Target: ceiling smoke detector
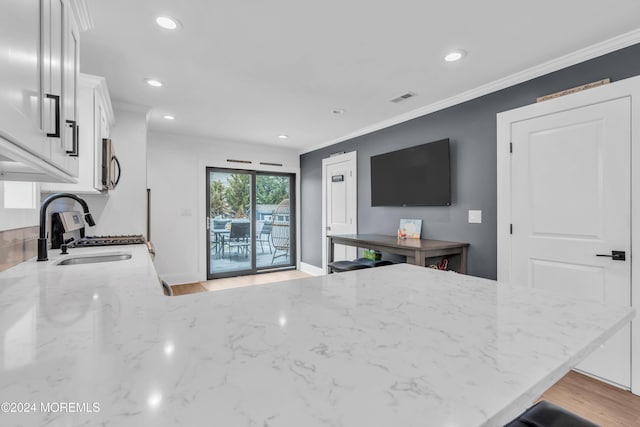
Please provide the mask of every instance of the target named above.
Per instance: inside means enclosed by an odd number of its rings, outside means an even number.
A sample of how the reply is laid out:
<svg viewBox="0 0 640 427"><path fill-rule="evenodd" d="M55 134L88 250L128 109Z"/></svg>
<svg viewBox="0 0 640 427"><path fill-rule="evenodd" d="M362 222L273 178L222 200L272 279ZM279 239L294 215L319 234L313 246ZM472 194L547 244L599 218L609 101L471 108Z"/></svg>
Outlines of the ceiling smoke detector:
<svg viewBox="0 0 640 427"><path fill-rule="evenodd" d="M417 94L412 92L408 92L395 98L390 101L390 102L395 103L399 103L413 97L417 96Z"/></svg>

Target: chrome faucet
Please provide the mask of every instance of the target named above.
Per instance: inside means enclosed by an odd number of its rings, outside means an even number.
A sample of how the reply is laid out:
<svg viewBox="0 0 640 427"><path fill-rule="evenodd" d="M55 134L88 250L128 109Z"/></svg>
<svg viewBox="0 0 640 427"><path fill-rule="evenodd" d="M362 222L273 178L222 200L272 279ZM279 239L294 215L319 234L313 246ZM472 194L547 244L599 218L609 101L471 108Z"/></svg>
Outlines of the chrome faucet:
<svg viewBox="0 0 640 427"><path fill-rule="evenodd" d="M50 203L59 198L70 198L78 202L82 206L86 223L90 226L94 226L95 222L89 211L88 205L84 200L73 194L69 193L55 193L47 197L42 203L40 210L40 225L38 243L38 256L37 261L48 261L47 247L46 224L46 212Z"/></svg>

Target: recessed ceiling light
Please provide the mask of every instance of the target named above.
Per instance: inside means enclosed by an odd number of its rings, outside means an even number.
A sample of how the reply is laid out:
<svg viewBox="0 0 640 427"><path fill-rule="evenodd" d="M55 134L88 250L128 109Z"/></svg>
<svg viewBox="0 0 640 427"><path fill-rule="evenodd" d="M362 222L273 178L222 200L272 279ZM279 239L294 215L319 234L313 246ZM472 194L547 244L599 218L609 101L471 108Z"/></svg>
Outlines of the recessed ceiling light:
<svg viewBox="0 0 640 427"><path fill-rule="evenodd" d="M162 87L163 85L164 84L160 81L155 79L147 79L145 80L147 84L153 87Z"/></svg>
<svg viewBox="0 0 640 427"><path fill-rule="evenodd" d="M332 110L332 113L336 115L340 115L345 113L346 111L347 110L343 109L339 108L341 109L336 109Z"/></svg>
<svg viewBox="0 0 640 427"><path fill-rule="evenodd" d="M174 18L167 16L160 16L155 19L157 25L158 25L163 28L169 30L177 30L180 26L179 21L178 21Z"/></svg>
<svg viewBox="0 0 640 427"><path fill-rule="evenodd" d="M444 59L448 62L452 62L457 61L463 58L466 54L467 53L463 50L454 50L456 51L452 51L446 55Z"/></svg>
<svg viewBox="0 0 640 427"><path fill-rule="evenodd" d="M280 139L287 139L288 137L288 135L282 134L277 137Z"/></svg>
<svg viewBox="0 0 640 427"><path fill-rule="evenodd" d="M171 115L165 115L162 117L166 120L175 120L175 117Z"/></svg>

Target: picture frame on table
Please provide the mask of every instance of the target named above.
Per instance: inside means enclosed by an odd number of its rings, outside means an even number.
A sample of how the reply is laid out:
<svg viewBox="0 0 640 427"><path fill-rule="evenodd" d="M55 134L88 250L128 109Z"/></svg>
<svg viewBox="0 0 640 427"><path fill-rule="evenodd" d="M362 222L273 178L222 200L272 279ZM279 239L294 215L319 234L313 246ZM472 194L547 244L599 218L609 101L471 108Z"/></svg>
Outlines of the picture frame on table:
<svg viewBox="0 0 640 427"><path fill-rule="evenodd" d="M401 219L399 224L398 235L399 238L416 239L421 239L422 219Z"/></svg>

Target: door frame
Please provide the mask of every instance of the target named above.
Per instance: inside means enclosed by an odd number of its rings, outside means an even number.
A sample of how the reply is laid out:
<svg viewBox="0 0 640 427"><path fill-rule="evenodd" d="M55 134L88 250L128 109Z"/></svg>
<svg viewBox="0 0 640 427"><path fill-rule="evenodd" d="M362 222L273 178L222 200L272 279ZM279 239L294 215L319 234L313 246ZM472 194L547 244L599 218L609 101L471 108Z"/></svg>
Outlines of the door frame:
<svg viewBox="0 0 640 427"><path fill-rule="evenodd" d="M261 170L238 169L234 168L213 166L205 166L205 208L206 250L206 267L205 276L207 281L222 278L266 273L284 270L296 269L298 264L297 251L298 234L297 217L297 174L292 172ZM251 215L249 219L251 224L250 243L250 268L219 273L212 275L211 269L210 196L210 186L209 179L211 171L226 173L238 173L250 175L250 209ZM286 176L290 178L289 193L291 234L290 239L289 255L292 262L290 264L271 267L257 267L256 250L257 243L256 222L256 195L257 179L258 175L279 176Z"/></svg>
<svg viewBox="0 0 640 427"><path fill-rule="evenodd" d="M358 187L357 182L357 151L351 151L353 152L344 153L337 155L333 155L327 158L322 159L322 226L321 230L322 250L322 269L325 275L328 273L327 262L327 218L326 214L327 210L327 180L326 182L327 174L326 172L329 165L345 162L349 162L352 164L354 173L352 180L349 181L354 187L355 198L356 202L353 226L354 233L357 233L358 228L357 224L358 220L357 209L357 191Z"/></svg>
<svg viewBox="0 0 640 427"><path fill-rule="evenodd" d="M255 186L255 171L240 169L223 168L211 167L207 167L205 176L206 178L206 207L207 211L206 216L207 220L206 225L206 239L207 243L206 250L206 280L212 280L221 278L238 276L256 274L255 263L255 193L253 189ZM226 271L221 273L211 274L211 233L210 228L211 224L210 211L210 173L216 172L232 174L237 173L249 176L250 195L249 208L251 213L250 222L250 267L247 269Z"/></svg>
<svg viewBox="0 0 640 427"><path fill-rule="evenodd" d="M640 185L632 185L640 173L640 75L606 85L515 109L497 114L497 281L511 282L511 255L512 251L510 229L512 221L511 214L511 160L510 156L511 128L512 123L620 98L629 97L631 102L631 174L629 178L631 182L631 248L640 248ZM637 314L631 325L631 392L640 396L640 319ZM634 257L632 252L631 261L631 306L640 312L640 278L632 273L640 270L640 256Z"/></svg>

